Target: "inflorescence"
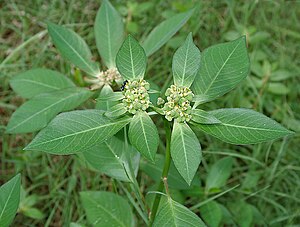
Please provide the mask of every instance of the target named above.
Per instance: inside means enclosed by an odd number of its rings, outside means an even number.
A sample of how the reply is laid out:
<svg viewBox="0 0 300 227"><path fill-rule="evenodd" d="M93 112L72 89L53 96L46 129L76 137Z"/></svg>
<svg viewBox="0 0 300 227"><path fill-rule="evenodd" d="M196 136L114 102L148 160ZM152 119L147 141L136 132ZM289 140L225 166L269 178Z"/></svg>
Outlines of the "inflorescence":
<svg viewBox="0 0 300 227"><path fill-rule="evenodd" d="M128 112L134 114L138 111L146 111L150 104L150 100L149 96L148 91L150 87L149 83L142 79L138 80L136 80L132 81L128 80L124 82L123 89L123 93L124 97L122 101L124 105Z"/></svg>
<svg viewBox="0 0 300 227"><path fill-rule="evenodd" d="M164 105L162 109L166 119L169 121L176 119L180 122L186 122L190 121L191 117L191 102L193 98L194 95L190 89L186 87L179 87L175 85L171 85L171 87L167 89L165 94L167 98L167 102Z"/></svg>
<svg viewBox="0 0 300 227"><path fill-rule="evenodd" d="M111 85L114 83L112 82L117 82L121 81L121 76L117 69L118 68L110 68L105 71L101 71L97 77L98 78L92 79L86 79L86 81L92 83L91 89L94 90L100 88L105 85Z"/></svg>

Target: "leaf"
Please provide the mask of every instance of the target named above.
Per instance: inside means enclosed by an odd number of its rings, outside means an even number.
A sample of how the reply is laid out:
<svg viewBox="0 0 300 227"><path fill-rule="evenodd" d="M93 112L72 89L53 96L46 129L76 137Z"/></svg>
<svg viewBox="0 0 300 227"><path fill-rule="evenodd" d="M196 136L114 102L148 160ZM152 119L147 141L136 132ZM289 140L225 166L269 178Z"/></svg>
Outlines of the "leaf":
<svg viewBox="0 0 300 227"><path fill-rule="evenodd" d="M231 157L226 157L219 160L215 163L212 166L210 170L206 179L206 190L208 191L211 189L218 189L225 185L227 181L231 174L233 162L233 158Z"/></svg>
<svg viewBox="0 0 300 227"><path fill-rule="evenodd" d="M293 134L293 133L285 128L275 121L267 117L262 114L249 109L237 108L230 108L226 109L221 109L208 112L213 115L223 123L221 124L207 125L203 125L197 124L197 127L205 132L222 140L229 143L236 144L253 144L276 139L285 136Z"/></svg>
<svg viewBox="0 0 300 227"><path fill-rule="evenodd" d="M193 109L191 114L192 116L192 121L193 121L200 124L217 124L221 123L216 117L209 113L205 111L198 109Z"/></svg>
<svg viewBox="0 0 300 227"><path fill-rule="evenodd" d="M74 109L89 98L92 94L91 92L83 88L70 88L67 89L49 93L44 93L33 98L26 102L14 112L9 122L7 127L6 132L14 134L17 133L25 133L37 131L41 129L47 125L49 121L55 117L58 113Z"/></svg>
<svg viewBox="0 0 300 227"><path fill-rule="evenodd" d="M122 17L120 15L111 4L108 0L104 0L97 14L94 27L96 42L99 54L100 54L105 64L108 68L112 68L116 66L115 60L118 51L122 44L124 37L124 26L122 21Z"/></svg>
<svg viewBox="0 0 300 227"><path fill-rule="evenodd" d="M128 174L125 169L125 165L128 165L129 160L133 164L133 168L135 171L138 167L140 154L131 146L129 145L126 146L125 142L121 140L116 137L113 137L100 144L98 144L94 147L86 151L82 154L85 160L95 169L109 176L119 180L130 182L130 180L127 175Z"/></svg>
<svg viewBox="0 0 300 227"><path fill-rule="evenodd" d="M226 93L231 90L244 79L245 79L249 72L250 65L246 45L246 40L245 35L236 40L226 43L216 45L205 49L201 56L200 68L196 77L193 84L192 89L196 95L206 95L214 99L225 94Z"/></svg>
<svg viewBox="0 0 300 227"><path fill-rule="evenodd" d="M155 160L155 155L158 147L159 141L159 137L157 129L155 125L152 120L146 112L137 112L130 123L129 127L128 136L131 143L146 159L153 161Z"/></svg>
<svg viewBox="0 0 300 227"><path fill-rule="evenodd" d="M189 226L190 227L204 227L206 226L200 218L194 213L184 206L180 204L168 197L168 198L162 200L159 208L158 213L154 220L153 227L168 227L172 226L181 227Z"/></svg>
<svg viewBox="0 0 300 227"><path fill-rule="evenodd" d="M253 211L251 205L250 205L242 200L234 203L231 203L230 206L231 213L233 213L233 215L238 226L245 227L253 226L252 224L254 220L253 219Z"/></svg>
<svg viewBox="0 0 300 227"><path fill-rule="evenodd" d="M174 80L174 84L178 86L181 86L190 87L192 84L198 71L200 63L200 52L193 42L192 33L189 33L183 45L175 52L172 63L172 68Z"/></svg>
<svg viewBox="0 0 300 227"><path fill-rule="evenodd" d="M110 110L108 110L105 114L106 116L110 118L114 118L119 117L123 115L127 112L127 110L124 105L123 103L118 103L120 104L117 104L111 107Z"/></svg>
<svg viewBox="0 0 300 227"><path fill-rule="evenodd" d="M118 102L112 101L110 101L106 99L103 100L102 97L108 97L112 94L114 93L112 88L108 85L104 85L100 92L99 96L98 97L96 105L96 109L98 109L106 111L110 109L113 106L117 104L118 104Z"/></svg>
<svg viewBox="0 0 300 227"><path fill-rule="evenodd" d="M161 180L162 173L164 164L164 156L160 154L157 154L155 159L155 163L151 162L147 162L146 160L141 160L140 166L140 170L144 172L156 182L160 182ZM180 190L189 189L190 187L182 177L177 170L174 165L172 161L170 167L169 172L167 177L168 183L168 187L171 188ZM196 186L198 188L200 184L200 181L197 175L196 175L193 180L191 184L192 186Z"/></svg>
<svg viewBox="0 0 300 227"><path fill-rule="evenodd" d="M98 143L103 142L111 137L130 122L131 118L126 117L118 119L111 120L103 115L103 111L99 110L81 110L77 111L73 111L61 114L52 120L48 126L41 131L25 149L26 150L37 150L55 154L63 155L72 154L85 151Z"/></svg>
<svg viewBox="0 0 300 227"><path fill-rule="evenodd" d="M145 50L147 56L151 55L163 46L187 21L192 15L194 11L194 9L192 9L188 11L183 13L178 14L164 21L154 28L147 37L144 41L142 46Z"/></svg>
<svg viewBox="0 0 300 227"><path fill-rule="evenodd" d="M104 95L100 96L99 97L97 100L104 101L118 101L124 98L124 96L122 92L111 92L113 93L102 94Z"/></svg>
<svg viewBox="0 0 300 227"><path fill-rule="evenodd" d="M219 203L218 203L214 201L211 201L205 204L200 207L200 214L202 218L207 225L211 227L216 227L220 226L222 220L223 214L222 208L220 207Z"/></svg>
<svg viewBox="0 0 300 227"><path fill-rule="evenodd" d="M100 72L97 64L90 59L92 59L92 55L85 41L77 34L73 31L63 27L64 26L57 25L53 23L48 23L48 31L51 38L56 47L59 51L63 57L71 62L77 67L81 69L92 76L97 76Z"/></svg>
<svg viewBox="0 0 300 227"><path fill-rule="evenodd" d="M100 191L89 191L85 192L81 192L80 195L89 223L94 227L108 227L106 226L115 227L127 227L134 226L133 221L133 215L130 207L126 200L125 200L120 196L110 192Z"/></svg>
<svg viewBox="0 0 300 227"><path fill-rule="evenodd" d="M199 165L201 161L201 149L200 144L196 136L189 126L185 123L180 123L176 120L174 123L171 139L171 156L175 166L180 174L190 186L193 179Z"/></svg>
<svg viewBox="0 0 300 227"><path fill-rule="evenodd" d="M147 58L144 50L133 36L130 35L129 34L123 43L118 53L116 58L116 62L118 70L124 79L130 80L141 79L144 77L145 69L146 71L147 62Z"/></svg>
<svg viewBox="0 0 300 227"><path fill-rule="evenodd" d="M18 174L9 181L0 187L0 226L5 227L9 226L12 222L17 212L18 206L19 206L20 196L20 191L21 183L20 174Z"/></svg>
<svg viewBox="0 0 300 227"><path fill-rule="evenodd" d="M37 69L32 69L25 72L21 73L14 77L10 80L10 84L14 91L19 95L25 98L31 98L42 93L45 93L75 86L73 82L62 74L58 72L52 70L40 68L35 68Z"/></svg>

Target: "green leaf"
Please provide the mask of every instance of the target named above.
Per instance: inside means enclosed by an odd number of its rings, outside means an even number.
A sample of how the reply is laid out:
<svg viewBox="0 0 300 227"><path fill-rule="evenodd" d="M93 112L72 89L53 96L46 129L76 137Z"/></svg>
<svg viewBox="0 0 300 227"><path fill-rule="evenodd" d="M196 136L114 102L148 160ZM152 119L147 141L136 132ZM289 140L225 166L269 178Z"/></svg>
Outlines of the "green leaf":
<svg viewBox="0 0 300 227"><path fill-rule="evenodd" d="M1 227L5 227L9 226L12 222L16 214L19 205L20 197L20 191L21 183L20 174L18 174L9 181L0 187L0 225Z"/></svg>
<svg viewBox="0 0 300 227"><path fill-rule="evenodd" d="M107 111L108 110L113 106L117 104L119 103L115 101L110 101L106 99L102 99L102 97L108 97L115 92L113 90L109 85L104 85L103 88L102 88L98 98L97 97L96 109Z"/></svg>
<svg viewBox="0 0 300 227"><path fill-rule="evenodd" d="M200 63L200 52L193 42L192 33L190 33L187 37L183 45L175 52L172 63L172 68L174 80L174 84L178 86L181 86L190 87L192 84L198 71Z"/></svg>
<svg viewBox="0 0 300 227"><path fill-rule="evenodd" d="M108 68L112 68L116 66L115 61L117 53L122 44L124 37L124 26L122 21L122 17L120 15L111 4L108 0L104 0L97 14L94 27L95 36L96 40L96 44L99 52L105 64Z"/></svg>
<svg viewBox="0 0 300 227"><path fill-rule="evenodd" d="M218 202L213 201L211 201L205 204L200 207L200 214L202 218L207 225L211 227L216 227L220 226L223 216L223 212L221 207Z"/></svg>
<svg viewBox="0 0 300 227"><path fill-rule="evenodd" d="M245 36L231 42L216 45L208 48L202 52L201 59L200 68L196 77L193 84L192 89L196 95L205 95L210 97L210 99L214 99L225 94L226 93L231 90L244 79L245 79L249 72L250 67L246 44L246 40Z"/></svg>
<svg viewBox="0 0 300 227"><path fill-rule="evenodd" d="M187 21L192 15L194 11L193 9L183 13L178 14L164 21L154 28L147 37L144 41L142 46L145 50L147 56L151 55L163 46Z"/></svg>
<svg viewBox="0 0 300 227"><path fill-rule="evenodd" d="M147 58L144 50L133 36L130 35L129 34L123 43L118 53L116 58L116 62L118 70L124 79L130 80L141 79L144 77L145 69L146 71L147 62Z"/></svg>
<svg viewBox="0 0 300 227"><path fill-rule="evenodd" d="M194 213L184 206L180 204L168 197L168 198L163 199L159 208L158 213L154 220L153 227L171 227L169 226L183 227L187 226L192 227L204 227L206 226L200 218Z"/></svg>
<svg viewBox="0 0 300 227"><path fill-rule="evenodd" d="M58 72L52 70L40 68L35 68L37 69L32 69L25 72L21 73L14 77L10 80L10 84L14 91L19 95L25 98L31 98L39 94L48 92L55 91L66 88L75 87L74 83L62 74Z"/></svg>
<svg viewBox="0 0 300 227"><path fill-rule="evenodd" d="M115 227L127 227L134 226L134 221L132 211L127 201L120 196L110 192L101 191L95 192L97 191L89 191L85 192L81 192L80 195L89 223L94 227L108 227L106 226Z"/></svg>
<svg viewBox="0 0 300 227"><path fill-rule="evenodd" d="M251 206L247 203L243 201L238 201L240 202L237 202L230 204L230 209L233 214L233 215L238 226L244 227L248 227L253 226L252 224L254 220L253 214L253 210Z"/></svg>
<svg viewBox="0 0 300 227"><path fill-rule="evenodd" d="M285 136L293 134L293 133L285 128L275 121L267 117L262 114L249 109L237 108L230 108L226 109L221 109L208 112L214 116L222 122L222 124L209 125L205 125L197 124L197 127L205 132L222 140L229 143L236 144L253 144L276 139Z"/></svg>
<svg viewBox="0 0 300 227"><path fill-rule="evenodd" d="M215 116L205 111L198 109L193 109L191 114L192 116L192 121L197 122L195 123L206 124L217 124L221 123Z"/></svg>
<svg viewBox="0 0 300 227"><path fill-rule="evenodd" d="M190 186L193 179L199 165L201 161L201 149L200 144L196 136L189 126L185 123L180 123L176 121L174 123L171 139L171 155L175 166L180 174Z"/></svg>
<svg viewBox="0 0 300 227"><path fill-rule="evenodd" d="M214 163L211 168L206 179L206 190L208 191L211 189L218 189L225 185L227 181L231 174L233 162L233 158L231 157L226 157L224 158L223 158Z"/></svg>
<svg viewBox="0 0 300 227"><path fill-rule="evenodd" d="M117 104L111 107L110 110L109 110L104 114L108 117L111 118L115 118L119 117L123 115L127 112L127 110L124 105L123 103L118 103L120 104Z"/></svg>
<svg viewBox="0 0 300 227"><path fill-rule="evenodd" d="M111 92L113 93L102 94L104 95L100 96L99 97L97 100L102 101L118 101L124 98L124 96L122 92Z"/></svg>
<svg viewBox="0 0 300 227"><path fill-rule="evenodd" d="M99 110L81 110L77 111L73 111L61 114L52 120L48 126L41 131L25 149L26 150L37 150L55 154L66 155L85 151L98 143L104 142L115 134L127 124L130 122L131 118L126 117L118 119L111 120L103 115L103 111Z"/></svg>
<svg viewBox="0 0 300 227"><path fill-rule="evenodd" d="M90 59L92 59L92 55L85 41L77 34L73 31L63 27L64 26L57 25L52 23L48 23L48 31L51 38L56 47L59 51L63 57L71 62L77 67L81 69L92 76L97 76L100 72L97 64Z"/></svg>
<svg viewBox="0 0 300 227"><path fill-rule="evenodd" d="M130 123L128 134L129 139L132 145L147 159L153 161L155 160L155 155L158 147L159 141L159 137L157 129L155 125L152 120L146 112L137 112Z"/></svg>
<svg viewBox="0 0 300 227"><path fill-rule="evenodd" d="M137 170L139 162L139 158L140 156L138 152L130 145L126 145L124 141L121 140L116 137L113 137L100 144L98 144L94 147L82 153L85 160L95 169L109 176L119 180L130 182L125 167L129 161L133 164L133 169Z"/></svg>
<svg viewBox="0 0 300 227"><path fill-rule="evenodd" d="M144 172L156 182L160 182L164 165L164 156L161 154L156 154L155 161L155 163L146 161L147 160L142 159L140 165L140 169ZM174 165L172 161L171 163L169 171L167 178L169 188L177 189L180 190L189 189L190 187L182 177L177 170ZM200 180L198 176L196 174L195 176L191 184L191 185L196 187L198 188L200 184Z"/></svg>
<svg viewBox="0 0 300 227"><path fill-rule="evenodd" d="M89 98L93 94L86 89L82 88L69 88L64 90L60 90L56 92L46 93L36 96L25 103L14 112L9 122L7 127L6 132L14 134L17 133L25 133L37 131L41 129L47 125L49 121L55 117L58 113L74 109Z"/></svg>

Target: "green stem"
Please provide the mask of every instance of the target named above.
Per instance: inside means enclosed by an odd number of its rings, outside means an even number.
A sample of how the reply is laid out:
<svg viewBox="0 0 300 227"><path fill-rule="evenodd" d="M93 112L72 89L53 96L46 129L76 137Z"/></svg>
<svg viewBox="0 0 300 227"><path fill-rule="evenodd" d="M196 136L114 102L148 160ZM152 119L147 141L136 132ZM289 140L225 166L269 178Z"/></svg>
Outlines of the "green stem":
<svg viewBox="0 0 300 227"><path fill-rule="evenodd" d="M171 161L170 145L171 137L171 129L170 124L164 117L164 126L166 134L166 154L164 166L160 183L159 184L157 191L162 192L164 188L164 182L165 182L168 175L169 170ZM156 194L155 197L153 205L151 211L150 218L150 222L149 226L151 227L153 223L157 212L161 197L161 194Z"/></svg>

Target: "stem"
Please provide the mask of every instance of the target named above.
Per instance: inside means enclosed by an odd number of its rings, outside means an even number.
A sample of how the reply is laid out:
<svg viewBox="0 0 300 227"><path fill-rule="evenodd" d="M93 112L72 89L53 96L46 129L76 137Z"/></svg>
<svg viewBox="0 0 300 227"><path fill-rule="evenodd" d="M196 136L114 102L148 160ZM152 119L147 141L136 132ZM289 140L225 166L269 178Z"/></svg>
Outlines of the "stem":
<svg viewBox="0 0 300 227"><path fill-rule="evenodd" d="M170 124L164 117L164 126L166 134L166 154L164 166L160 183L159 184L157 191L162 192L164 187L164 182L166 182L170 166L171 160L170 148L171 134L171 129ZM156 193L155 198L151 211L150 216L150 222L149 226L151 227L153 223L157 212L161 197L161 194L157 194Z"/></svg>

